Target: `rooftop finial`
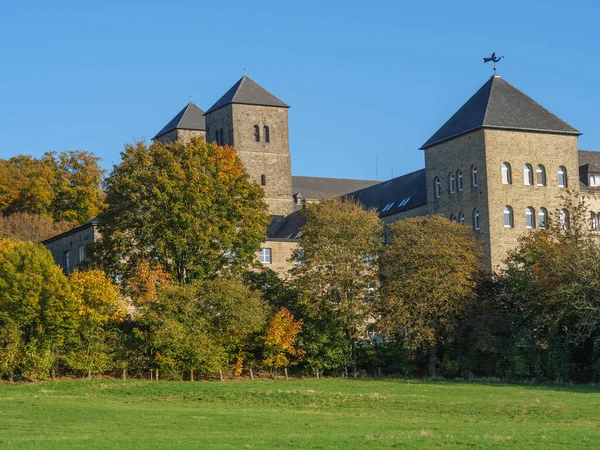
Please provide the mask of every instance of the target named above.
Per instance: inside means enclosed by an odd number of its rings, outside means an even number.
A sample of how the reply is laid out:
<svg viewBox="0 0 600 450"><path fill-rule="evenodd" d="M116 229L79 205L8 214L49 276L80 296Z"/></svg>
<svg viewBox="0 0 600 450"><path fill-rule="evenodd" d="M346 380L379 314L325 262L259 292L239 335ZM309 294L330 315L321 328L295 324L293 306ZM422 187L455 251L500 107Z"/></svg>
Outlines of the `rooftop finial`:
<svg viewBox="0 0 600 450"><path fill-rule="evenodd" d="M493 68L494 72L494 76L496 73L496 63L500 61L505 56L496 57L495 52L493 52L490 58L483 58L485 64L486 63L492 61L494 64Z"/></svg>
<svg viewBox="0 0 600 450"><path fill-rule="evenodd" d="M244 76L246 76L246 68L244 68Z"/></svg>

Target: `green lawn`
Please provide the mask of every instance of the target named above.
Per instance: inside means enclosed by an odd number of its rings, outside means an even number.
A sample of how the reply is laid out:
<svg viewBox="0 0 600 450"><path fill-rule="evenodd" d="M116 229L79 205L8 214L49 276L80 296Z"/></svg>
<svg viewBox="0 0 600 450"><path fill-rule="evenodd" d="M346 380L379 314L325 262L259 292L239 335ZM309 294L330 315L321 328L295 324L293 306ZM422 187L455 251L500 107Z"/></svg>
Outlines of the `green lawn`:
<svg viewBox="0 0 600 450"><path fill-rule="evenodd" d="M400 380L365 380L315 379L298 381L216 382L170 382L66 381L29 384L0 384L0 448L275 448L390 448L427 449L436 447L493 449L498 448L533 449L543 448L570 449L600 449L600 388L541 387L448 382L427 382Z"/></svg>

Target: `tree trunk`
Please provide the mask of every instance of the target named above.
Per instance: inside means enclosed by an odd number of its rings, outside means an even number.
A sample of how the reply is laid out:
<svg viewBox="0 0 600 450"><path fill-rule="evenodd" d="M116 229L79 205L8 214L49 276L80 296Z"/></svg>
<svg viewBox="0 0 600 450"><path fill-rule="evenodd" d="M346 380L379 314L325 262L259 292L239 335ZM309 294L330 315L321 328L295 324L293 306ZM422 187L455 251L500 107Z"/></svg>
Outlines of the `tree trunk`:
<svg viewBox="0 0 600 450"><path fill-rule="evenodd" d="M190 382L194 382L194 369L192 369L194 368L190 369Z"/></svg>
<svg viewBox="0 0 600 450"><path fill-rule="evenodd" d="M288 371L286 366L284 369L285 380L287 381L288 379Z"/></svg>
<svg viewBox="0 0 600 450"><path fill-rule="evenodd" d="M249 371L251 379L251 381L254 381L253 371L250 367Z"/></svg>
<svg viewBox="0 0 600 450"><path fill-rule="evenodd" d="M356 353L356 341L353 337L351 340L352 361L353 377L356 378L357 376L357 372Z"/></svg>
<svg viewBox="0 0 600 450"><path fill-rule="evenodd" d="M11 372L9 376L9 381L12 383L14 383L14 373Z"/></svg>
<svg viewBox="0 0 600 450"><path fill-rule="evenodd" d="M429 360L428 365L429 375L432 379L436 377L436 373L437 351L437 347L433 346L430 351L429 356Z"/></svg>
<svg viewBox="0 0 600 450"><path fill-rule="evenodd" d="M122 370L122 380L125 381L126 381L127 377L127 369L125 368L123 369Z"/></svg>
<svg viewBox="0 0 600 450"><path fill-rule="evenodd" d="M220 368L219 371L220 381L223 382L224 380L223 376L222 371Z"/></svg>
<svg viewBox="0 0 600 450"><path fill-rule="evenodd" d="M88 380L91 380L92 379L91 374L91 369L88 369Z"/></svg>
<svg viewBox="0 0 600 450"><path fill-rule="evenodd" d="M155 370L155 381L159 381L159 370L157 367Z"/></svg>

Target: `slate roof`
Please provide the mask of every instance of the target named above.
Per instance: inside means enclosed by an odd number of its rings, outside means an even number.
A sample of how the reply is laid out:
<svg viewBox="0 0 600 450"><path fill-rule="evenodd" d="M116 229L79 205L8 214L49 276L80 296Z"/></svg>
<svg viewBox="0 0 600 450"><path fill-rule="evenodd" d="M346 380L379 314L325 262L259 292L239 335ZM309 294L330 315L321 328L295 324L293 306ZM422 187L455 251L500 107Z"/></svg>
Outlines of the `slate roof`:
<svg viewBox="0 0 600 450"><path fill-rule="evenodd" d="M378 212L380 217L384 217L419 207L427 203L426 187L425 168L354 192L347 195L363 204L366 209L374 209Z"/></svg>
<svg viewBox="0 0 600 450"><path fill-rule="evenodd" d="M317 200L321 197L329 198L339 196L380 183L380 181L372 180L347 179L337 178L316 177L306 176L292 176L292 189L294 195L300 193L305 200Z"/></svg>
<svg viewBox="0 0 600 450"><path fill-rule="evenodd" d="M236 83L212 106L208 110L205 114L210 113L222 107L232 103L289 108L289 106L251 79L245 75Z"/></svg>
<svg viewBox="0 0 600 450"><path fill-rule="evenodd" d="M498 76L494 75L421 147L423 149L479 128L507 129L529 131L538 131L555 133L580 135L581 133L522 92Z"/></svg>
<svg viewBox="0 0 600 450"><path fill-rule="evenodd" d="M268 235L268 239L282 239L284 240L297 239L302 228L306 222L306 217L302 215L300 210L297 210L286 217L284 222L275 232Z"/></svg>
<svg viewBox="0 0 600 450"><path fill-rule="evenodd" d="M159 131L153 139L155 139L167 133L176 129L196 130L205 131L206 128L205 123L204 111L192 102L191 101L164 127Z"/></svg>

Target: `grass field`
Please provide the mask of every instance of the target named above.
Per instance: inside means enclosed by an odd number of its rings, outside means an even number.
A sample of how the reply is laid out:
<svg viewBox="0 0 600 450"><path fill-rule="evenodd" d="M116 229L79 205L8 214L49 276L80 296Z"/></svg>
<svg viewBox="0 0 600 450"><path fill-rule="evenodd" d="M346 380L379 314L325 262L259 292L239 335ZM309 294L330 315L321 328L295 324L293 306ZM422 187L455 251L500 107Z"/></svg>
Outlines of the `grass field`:
<svg viewBox="0 0 600 450"><path fill-rule="evenodd" d="M498 448L531 449L545 448L568 449L600 449L600 389L396 380L358 380L322 379L314 380L239 382L169 382L67 381L26 384L0 384L0 448L255 448L390 448L427 449L436 447L493 449Z"/></svg>

